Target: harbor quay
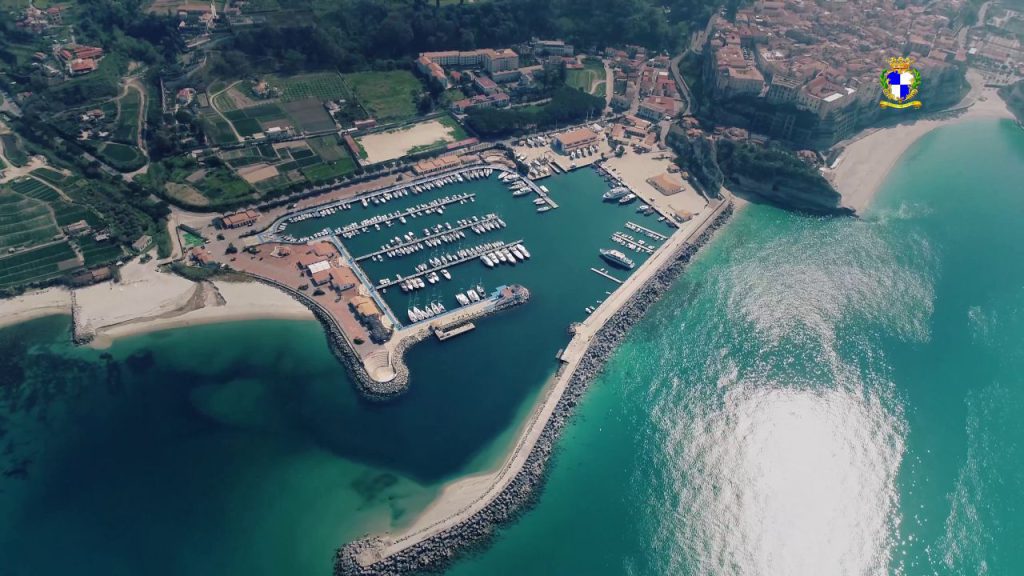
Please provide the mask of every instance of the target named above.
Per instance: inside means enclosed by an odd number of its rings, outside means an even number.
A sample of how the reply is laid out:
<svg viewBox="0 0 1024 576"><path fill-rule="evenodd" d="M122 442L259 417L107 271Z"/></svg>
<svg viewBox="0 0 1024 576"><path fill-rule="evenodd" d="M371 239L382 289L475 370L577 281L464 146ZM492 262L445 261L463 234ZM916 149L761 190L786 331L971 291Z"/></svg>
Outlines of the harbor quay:
<svg viewBox="0 0 1024 576"><path fill-rule="evenodd" d="M338 551L334 573L340 576L394 575L438 570L448 565L461 553L494 535L496 527L515 518L534 503L545 477L546 465L553 451L557 438L570 418L580 397L629 330L670 286L697 252L733 214L732 198L726 197L698 220L697 225L675 234L585 320L575 326L574 336L560 357L562 365L554 382L546 391L521 431L512 451L498 470L486 476L462 480L445 488L438 500L402 533L377 535L347 544Z"/></svg>
<svg viewBox="0 0 1024 576"><path fill-rule="evenodd" d="M594 312L631 272L635 262L641 264L677 229L645 205L619 201L623 193L608 201L609 184L591 167L552 176L541 186L491 157L466 159L459 167L413 178L379 189L279 215L260 232L242 237L243 250L215 258L226 265L293 293L300 301L316 304L315 312L332 336L332 345L365 396L377 400L393 398L409 388L411 376L403 358L410 347L433 334L442 342L476 328L491 329L489 320L480 325L479 320L531 300L530 294L541 293L544 307L575 310L576 321ZM642 222L649 235L638 234L635 222Z"/></svg>

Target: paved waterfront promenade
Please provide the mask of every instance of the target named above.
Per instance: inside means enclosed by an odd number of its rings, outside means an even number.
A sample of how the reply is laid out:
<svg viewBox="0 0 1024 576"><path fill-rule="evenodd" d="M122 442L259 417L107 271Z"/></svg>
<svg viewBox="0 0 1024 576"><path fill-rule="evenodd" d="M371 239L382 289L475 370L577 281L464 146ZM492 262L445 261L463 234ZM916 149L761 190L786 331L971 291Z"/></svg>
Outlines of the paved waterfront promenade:
<svg viewBox="0 0 1024 576"><path fill-rule="evenodd" d="M403 532L392 535L382 535L360 551L354 559L363 566L368 566L397 554L458 526L483 510L502 494L523 468L567 388L589 345L598 332L630 299L636 291L668 264L672 262L688 242L700 237L731 203L728 199L709 206L710 210L690 226L675 233L631 276L600 305L595 312L577 327L576 334L560 358L565 363L554 383L545 391L543 399L534 410L520 433L516 444L501 468L491 473L465 478L445 487L438 499Z"/></svg>

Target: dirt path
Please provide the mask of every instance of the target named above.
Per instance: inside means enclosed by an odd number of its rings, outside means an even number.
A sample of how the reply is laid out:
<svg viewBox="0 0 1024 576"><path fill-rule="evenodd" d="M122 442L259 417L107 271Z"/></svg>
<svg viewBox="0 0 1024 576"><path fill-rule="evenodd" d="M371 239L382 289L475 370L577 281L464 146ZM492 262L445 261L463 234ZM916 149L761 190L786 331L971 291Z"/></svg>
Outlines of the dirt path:
<svg viewBox="0 0 1024 576"><path fill-rule="evenodd" d="M209 100L211 108L227 123L237 140L240 142L244 141L243 137L238 133L234 126L219 109L216 103L216 98L220 95L242 82L242 80L238 80L225 88L210 96Z"/></svg>

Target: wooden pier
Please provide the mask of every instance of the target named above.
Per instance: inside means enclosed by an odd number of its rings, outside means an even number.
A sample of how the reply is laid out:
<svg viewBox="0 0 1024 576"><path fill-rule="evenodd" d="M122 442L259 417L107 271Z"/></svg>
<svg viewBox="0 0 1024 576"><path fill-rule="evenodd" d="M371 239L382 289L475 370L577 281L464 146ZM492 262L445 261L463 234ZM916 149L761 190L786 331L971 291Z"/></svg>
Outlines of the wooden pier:
<svg viewBox="0 0 1024 576"><path fill-rule="evenodd" d="M403 248L429 240L466 229L479 224L481 225L500 219L497 214L491 216L487 216L482 219L474 221L449 229L445 229L441 231L421 238L417 238L386 248L355 258L355 261L359 262L385 253Z"/></svg>

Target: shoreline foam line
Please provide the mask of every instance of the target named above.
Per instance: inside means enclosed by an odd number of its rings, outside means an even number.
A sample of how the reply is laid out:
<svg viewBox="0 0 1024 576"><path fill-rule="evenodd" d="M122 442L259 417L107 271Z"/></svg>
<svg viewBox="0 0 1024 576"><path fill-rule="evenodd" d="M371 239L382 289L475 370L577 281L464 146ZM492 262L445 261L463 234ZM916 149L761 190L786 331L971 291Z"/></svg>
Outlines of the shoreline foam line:
<svg viewBox="0 0 1024 576"><path fill-rule="evenodd" d="M545 476L546 465L561 431L570 418L579 398L630 329L671 285L698 251L733 214L733 202L729 199L720 202L691 233L674 236L589 317L577 327L576 333L562 356L563 364L553 385L534 409L515 446L499 470L490 474L468 478L447 487L438 498L403 534L377 536L352 542L338 550L335 567L335 575L403 574L441 568L452 562L462 551L494 535L494 527L514 519L534 502ZM472 483L476 488L489 481L481 494L467 497L457 489L460 482Z"/></svg>

